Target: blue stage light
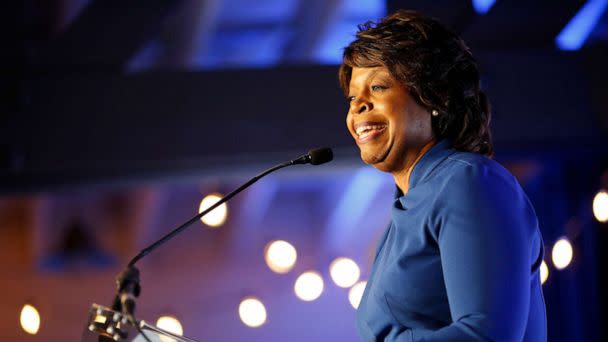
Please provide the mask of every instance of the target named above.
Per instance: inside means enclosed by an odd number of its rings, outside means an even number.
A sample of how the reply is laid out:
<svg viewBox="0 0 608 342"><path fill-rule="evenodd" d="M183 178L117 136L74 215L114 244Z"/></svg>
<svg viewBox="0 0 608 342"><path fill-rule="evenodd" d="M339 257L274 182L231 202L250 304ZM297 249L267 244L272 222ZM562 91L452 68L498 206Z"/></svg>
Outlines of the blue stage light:
<svg viewBox="0 0 608 342"><path fill-rule="evenodd" d="M368 0L364 1L346 1L340 9L337 20L333 21L324 34L319 44L316 48L314 55L315 61L321 64L326 64L333 65L340 64L342 60L343 48L347 46L350 42L354 40L357 30L357 26L367 21L376 21L382 18L386 13L386 5L385 1L375 0Z"/></svg>
<svg viewBox="0 0 608 342"><path fill-rule="evenodd" d="M605 9L608 4L608 0L589 0L570 21L555 39L555 43L560 50L579 50L583 45L589 35L598 22Z"/></svg>
<svg viewBox="0 0 608 342"><path fill-rule="evenodd" d="M472 4L475 10L478 14L485 14L489 11L496 1L497 0L472 0Z"/></svg>
<svg viewBox="0 0 608 342"><path fill-rule="evenodd" d="M333 213L329 219L327 241L330 246L338 246L348 236L352 236L359 229L358 222L368 209L377 193L387 182L391 182L390 178L374 169L366 166L359 169L353 176L337 204Z"/></svg>

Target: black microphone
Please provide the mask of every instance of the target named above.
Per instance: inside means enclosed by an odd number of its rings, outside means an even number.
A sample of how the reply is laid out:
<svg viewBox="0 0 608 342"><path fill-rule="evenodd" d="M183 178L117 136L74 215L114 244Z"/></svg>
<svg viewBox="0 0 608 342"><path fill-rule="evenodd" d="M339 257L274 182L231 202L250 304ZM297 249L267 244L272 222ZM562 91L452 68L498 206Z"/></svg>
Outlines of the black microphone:
<svg viewBox="0 0 608 342"><path fill-rule="evenodd" d="M333 151L329 148L319 148L308 151L308 153L292 161L293 164L305 164L309 163L313 165L319 165L331 161L333 158Z"/></svg>
<svg viewBox="0 0 608 342"><path fill-rule="evenodd" d="M266 170L255 176L235 190L223 197L217 202L202 212L196 215L155 242L141 251L129 262L128 267L132 267L135 263L146 255L178 234L183 230L193 223L198 221L202 217L220 205L226 202L239 193L268 174L285 167L300 164L306 164L319 165L331 161L333 158L333 151L329 148L318 148L311 150L306 154L296 159L276 165Z"/></svg>

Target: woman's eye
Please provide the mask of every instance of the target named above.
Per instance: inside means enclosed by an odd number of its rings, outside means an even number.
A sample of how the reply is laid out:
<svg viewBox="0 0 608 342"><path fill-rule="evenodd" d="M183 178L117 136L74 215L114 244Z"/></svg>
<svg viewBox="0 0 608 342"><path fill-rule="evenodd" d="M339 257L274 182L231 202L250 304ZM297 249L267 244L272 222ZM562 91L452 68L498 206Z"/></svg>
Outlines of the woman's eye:
<svg viewBox="0 0 608 342"><path fill-rule="evenodd" d="M354 101L355 97L356 96L348 96L347 98L347 102L350 103L353 101Z"/></svg>
<svg viewBox="0 0 608 342"><path fill-rule="evenodd" d="M381 91L387 89L388 87L381 85L374 85L370 88L374 91Z"/></svg>

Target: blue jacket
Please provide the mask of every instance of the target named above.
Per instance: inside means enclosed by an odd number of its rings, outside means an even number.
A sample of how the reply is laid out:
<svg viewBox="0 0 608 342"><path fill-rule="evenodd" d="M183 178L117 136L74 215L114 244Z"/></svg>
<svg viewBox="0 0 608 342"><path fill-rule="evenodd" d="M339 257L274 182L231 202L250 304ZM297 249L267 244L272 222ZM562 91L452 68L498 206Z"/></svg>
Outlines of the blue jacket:
<svg viewBox="0 0 608 342"><path fill-rule="evenodd" d="M409 190L405 196L398 192L392 210L392 221L378 243L373 268L357 312L358 333L364 341L546 341L546 314L539 273L544 251L536 215L530 202L515 178L496 162L476 153L457 152L449 147L449 142L444 140L431 148L416 164L410 177Z"/></svg>

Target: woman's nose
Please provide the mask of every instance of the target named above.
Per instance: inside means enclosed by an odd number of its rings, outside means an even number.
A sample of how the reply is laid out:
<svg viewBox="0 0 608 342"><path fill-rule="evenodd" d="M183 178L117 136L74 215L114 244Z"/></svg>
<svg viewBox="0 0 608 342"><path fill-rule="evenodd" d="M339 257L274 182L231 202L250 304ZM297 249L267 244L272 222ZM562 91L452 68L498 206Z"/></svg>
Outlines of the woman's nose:
<svg viewBox="0 0 608 342"><path fill-rule="evenodd" d="M365 99L355 99L351 104L351 112L354 114L360 114L364 113L373 109L373 104Z"/></svg>

